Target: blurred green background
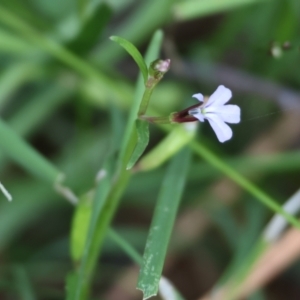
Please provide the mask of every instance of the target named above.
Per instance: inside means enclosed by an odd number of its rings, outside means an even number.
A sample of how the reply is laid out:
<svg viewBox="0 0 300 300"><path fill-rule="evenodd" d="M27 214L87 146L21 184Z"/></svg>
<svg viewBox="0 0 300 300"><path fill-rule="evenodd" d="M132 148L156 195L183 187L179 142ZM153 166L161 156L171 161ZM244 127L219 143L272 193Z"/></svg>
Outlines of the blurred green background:
<svg viewBox="0 0 300 300"><path fill-rule="evenodd" d="M209 96L221 83L233 91L232 102L242 107L242 123L233 126L233 139L221 145L207 123L200 127L197 138L237 171L249 178L265 191L283 203L299 188L300 146L300 72L300 2L296 0L213 0L209 1L183 0L122 1L80 0L0 0L0 114L3 121L66 175L66 182L78 196L90 190L111 145L117 145L124 133L119 131L119 139L115 138L112 118L124 126L132 100L138 69L131 57L120 47L109 40L109 36L118 35L131 41L143 54L155 30L162 29L165 35L160 58L171 58L171 68L153 94L150 108L161 116L195 104L190 95L200 92ZM188 175L187 182L165 268L165 272L186 299L197 299L213 286L234 259L244 257L273 214L198 156L194 156ZM0 299L65 299L65 279L73 267L70 255L70 235L74 207L55 192L52 186L41 178L28 173L0 147L0 180L15 198L10 204L0 193ZM113 227L142 254L165 165L154 170L133 175L113 222ZM135 290L138 269L121 249L111 240L107 238L99 264L102 272L96 272L91 299L141 299L141 293ZM250 299L300 299L300 263L294 260L292 265L270 282ZM166 134L152 125L149 152Z"/></svg>

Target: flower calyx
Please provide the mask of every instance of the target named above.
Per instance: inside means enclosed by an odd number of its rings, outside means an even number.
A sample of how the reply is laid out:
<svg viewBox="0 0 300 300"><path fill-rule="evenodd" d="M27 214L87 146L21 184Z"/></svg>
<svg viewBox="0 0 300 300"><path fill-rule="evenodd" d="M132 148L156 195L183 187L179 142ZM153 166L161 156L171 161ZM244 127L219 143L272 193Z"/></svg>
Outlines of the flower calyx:
<svg viewBox="0 0 300 300"><path fill-rule="evenodd" d="M240 107L236 105L224 105L231 99L232 95L231 90L222 85L220 85L214 93L208 98L199 93L192 96L203 104L194 105L180 112L173 114L171 120L177 123L199 121L204 123L205 119L209 122L215 133L219 141L223 143L231 138L233 134L231 128L226 124L229 123L233 124L240 122Z"/></svg>

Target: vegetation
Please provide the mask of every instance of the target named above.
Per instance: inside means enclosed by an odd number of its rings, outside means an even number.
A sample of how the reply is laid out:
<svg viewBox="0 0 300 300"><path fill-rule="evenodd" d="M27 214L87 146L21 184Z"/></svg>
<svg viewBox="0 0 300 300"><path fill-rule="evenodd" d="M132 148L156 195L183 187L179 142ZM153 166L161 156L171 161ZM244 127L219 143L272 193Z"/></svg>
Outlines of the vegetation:
<svg viewBox="0 0 300 300"><path fill-rule="evenodd" d="M240 299L300 299L299 283L300 223L296 217L300 207L299 173L300 105L300 79L298 69L300 54L299 26L300 6L297 0L212 0L208 1L186 0L119 1L109 0L1 0L0 8L0 299L65 299L70 300L99 299L144 299L157 295L164 300L181 299L219 300ZM232 125L233 137L227 141L220 139L220 132L210 126L209 105L206 97L201 111L192 95L200 93L209 98L221 84L232 91L230 103L241 107L241 121Z"/></svg>

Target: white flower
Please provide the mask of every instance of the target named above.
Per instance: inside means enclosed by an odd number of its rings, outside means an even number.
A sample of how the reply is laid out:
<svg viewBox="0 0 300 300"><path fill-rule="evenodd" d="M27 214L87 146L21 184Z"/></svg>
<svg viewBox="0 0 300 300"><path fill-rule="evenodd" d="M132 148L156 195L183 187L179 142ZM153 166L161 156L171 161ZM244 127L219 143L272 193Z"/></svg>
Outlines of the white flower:
<svg viewBox="0 0 300 300"><path fill-rule="evenodd" d="M228 140L232 137L232 130L226 123L240 123L240 108L236 105L224 105L229 101L232 96L231 90L227 88L222 85L220 85L214 93L205 102L203 95L199 93L191 96L204 103L198 107L190 109L188 113L196 118L203 123L206 118L208 120L216 135L219 141L223 143Z"/></svg>
<svg viewBox="0 0 300 300"><path fill-rule="evenodd" d="M12 201L12 197L11 195L6 189L0 181L0 189L4 195L7 199L8 201Z"/></svg>

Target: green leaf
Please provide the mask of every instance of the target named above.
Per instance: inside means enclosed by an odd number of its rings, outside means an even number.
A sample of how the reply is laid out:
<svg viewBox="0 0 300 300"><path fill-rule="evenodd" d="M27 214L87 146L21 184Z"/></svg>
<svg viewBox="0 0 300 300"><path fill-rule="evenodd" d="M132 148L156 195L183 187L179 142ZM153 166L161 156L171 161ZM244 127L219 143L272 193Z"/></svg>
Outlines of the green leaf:
<svg viewBox="0 0 300 300"><path fill-rule="evenodd" d="M133 145L132 149L128 149L129 140L133 138L134 125L138 112L145 87L142 80L142 76L140 75L137 82L134 99L131 107L128 121L125 130L123 139L121 143L121 148L119 157L120 163L126 167L133 150L136 144ZM163 34L161 30L157 30L153 36L146 54L145 59L146 63L149 63L155 59L159 53L163 37Z"/></svg>
<svg viewBox="0 0 300 300"><path fill-rule="evenodd" d="M158 28L160 28L170 21L172 8L175 1L173 0L153 0L149 1L140 1L129 13L128 17L114 29L118 36L123 36L130 40L133 43L137 45L148 41L154 31ZM107 43L104 41L99 47L99 51L95 52L93 56L96 62L100 64L111 64L123 57L124 51L120 51L121 49L117 47L113 47L112 43ZM124 0L115 2L118 3L118 7L125 2ZM156 56L152 61L157 58Z"/></svg>
<svg viewBox="0 0 300 300"><path fill-rule="evenodd" d="M90 51L93 46L95 46L98 41L101 34L107 23L111 17L112 11L108 5L103 3L96 7L93 13L88 20L86 20L84 24L79 33L74 40L73 40L68 44L68 48L72 50L75 54L83 55Z"/></svg>
<svg viewBox="0 0 300 300"><path fill-rule="evenodd" d="M126 40L120 37L116 36L114 36L110 37L111 40L116 42L121 46L130 54L137 64L143 76L144 80L144 82L146 82L148 78L148 69L146 64L142 56L138 50L133 44Z"/></svg>
<svg viewBox="0 0 300 300"><path fill-rule="evenodd" d="M142 260L142 258L140 254L133 248L131 244L128 243L125 239L121 237L122 236L115 231L116 230L110 229L108 232L108 234L109 238L117 244L123 251L127 253L130 258L132 258L132 260L138 264L141 264Z"/></svg>
<svg viewBox="0 0 300 300"><path fill-rule="evenodd" d="M204 1L190 0L188 1L182 1L174 5L173 12L174 10L175 17L181 20L187 20L201 17L217 13L221 13L228 10L233 9L240 6L263 2L268 0L225 0L221 1L217 0Z"/></svg>
<svg viewBox="0 0 300 300"><path fill-rule="evenodd" d="M190 149L185 148L173 158L166 172L164 180L162 184L151 225L143 257L143 261L139 276L137 287L139 289L143 292L144 296L143 298L146 299L157 294L158 289L167 250L178 208L185 184L190 158Z"/></svg>
<svg viewBox="0 0 300 300"><path fill-rule="evenodd" d="M73 300L75 296L76 287L77 283L77 274L75 272L71 272L67 275L66 282L66 300Z"/></svg>
<svg viewBox="0 0 300 300"><path fill-rule="evenodd" d="M83 19L84 19L87 9L89 2L89 0L77 0L77 4L80 17Z"/></svg>
<svg viewBox="0 0 300 300"><path fill-rule="evenodd" d="M108 159L102 171L104 175L97 188L95 194L93 202L92 209L91 217L87 216L90 220L88 230L86 236L86 230L81 230L79 233L83 235L77 240L81 244L84 240L84 247L83 254L81 262L79 269L77 281L75 295L75 299L84 299L88 293L88 289L92 274L98 255L99 249L99 245L101 242L105 233L101 230L99 230L99 222L101 225L101 218L98 217L103 213L104 207L108 198L107 197L109 193L111 184L112 172L112 159ZM82 253L73 253L77 255ZM84 213L85 217L88 214ZM75 291L70 291L71 294ZM76 225L77 223L73 224Z"/></svg>
<svg viewBox="0 0 300 300"><path fill-rule="evenodd" d="M65 204L63 201L55 201L55 198L53 191L47 187L47 184L32 179L20 180L15 178L10 182L8 182L7 187L8 189L13 191L13 194L15 201L10 202L8 206L6 201L0 201L0 251L3 252L10 247L13 242L21 235L25 228L33 225L38 220L39 216L44 215L54 207L57 207L60 203ZM48 201L52 198L54 201ZM23 196L25 195L31 195L29 196ZM24 201L20 200L24 199Z"/></svg>
<svg viewBox="0 0 300 300"><path fill-rule="evenodd" d="M46 180L47 182L54 183L57 179L61 172L49 161L40 154L29 144L20 137L7 125L0 119L0 149L4 151L10 158L19 164L25 169L31 173L42 179Z"/></svg>
<svg viewBox="0 0 300 300"><path fill-rule="evenodd" d="M132 168L143 153L147 146L149 142L149 124L147 121L141 120L136 120L137 143L131 156L127 165L127 170L131 169Z"/></svg>
<svg viewBox="0 0 300 300"><path fill-rule="evenodd" d="M254 196L258 200L271 210L283 216L289 223L297 228L300 228L300 223L295 217L290 214L279 205L277 201L264 192L259 188L247 179L237 172L227 164L220 159L204 146L200 143L196 141L192 141L190 144L192 149L199 155L203 157L205 160L218 169L226 175L237 184L246 190Z"/></svg>
<svg viewBox="0 0 300 300"><path fill-rule="evenodd" d="M74 93L71 89L68 89L59 85L52 84L48 87L46 87L42 90L35 93L26 99L26 106L23 107L10 119L9 124L13 130L22 136L26 135L35 128L39 126L49 118L56 110L70 99L69 97Z"/></svg>
<svg viewBox="0 0 300 300"><path fill-rule="evenodd" d="M0 81L0 109L9 101L11 100L11 96L22 86L29 81L40 76L37 66L32 64L24 63L18 63L12 64L9 68L5 69L1 72ZM1 40L1 35L0 38Z"/></svg>
<svg viewBox="0 0 300 300"><path fill-rule="evenodd" d="M14 289L18 294L18 299L23 300L33 300L37 299L31 282L30 283L30 278L26 269L21 265L16 265L13 267L11 267L14 275Z"/></svg>
<svg viewBox="0 0 300 300"><path fill-rule="evenodd" d="M161 142L142 158L138 164L138 170L148 171L157 167L158 167L173 156L192 140L195 134L197 127L193 124L177 125Z"/></svg>
<svg viewBox="0 0 300 300"><path fill-rule="evenodd" d="M92 208L92 202L89 196L84 196L80 201L76 208L72 223L71 238L71 257L75 263L79 261L82 257L86 241L86 238L89 227L89 223L91 218Z"/></svg>
<svg viewBox="0 0 300 300"><path fill-rule="evenodd" d="M0 21L8 27L12 29L31 42L47 53L51 55L86 77L93 80L98 87L101 87L101 90L108 91L112 99L118 98L121 99L128 97L128 90L124 84L118 83L107 76L98 69L89 64L83 59L64 48L61 44L39 32L37 29L31 26L9 10L0 4Z"/></svg>
<svg viewBox="0 0 300 300"><path fill-rule="evenodd" d="M1 42L0 45L0 49L2 53L9 53L10 55L14 54L15 55L27 55L34 52L38 51L31 45L23 39L16 36L11 32L3 29L4 28L0 28L0 38Z"/></svg>

